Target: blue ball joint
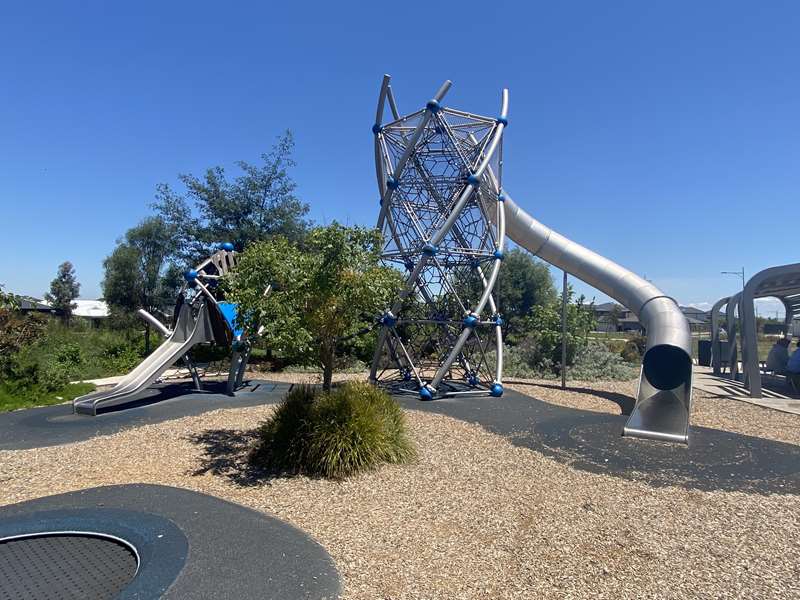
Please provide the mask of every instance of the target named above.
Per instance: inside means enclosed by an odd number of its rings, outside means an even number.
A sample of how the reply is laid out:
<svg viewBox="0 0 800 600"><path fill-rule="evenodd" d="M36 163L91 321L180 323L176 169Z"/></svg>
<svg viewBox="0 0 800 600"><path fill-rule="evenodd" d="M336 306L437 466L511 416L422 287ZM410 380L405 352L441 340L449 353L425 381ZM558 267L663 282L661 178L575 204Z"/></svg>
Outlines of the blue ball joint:
<svg viewBox="0 0 800 600"><path fill-rule="evenodd" d="M431 113L436 114L441 110L441 106L439 102L435 99L430 99L426 104L426 109L430 111Z"/></svg>
<svg viewBox="0 0 800 600"><path fill-rule="evenodd" d="M437 246L429 243L422 246L422 253L426 256L433 256L437 254L438 250Z"/></svg>
<svg viewBox="0 0 800 600"><path fill-rule="evenodd" d="M372 130L373 134L377 135L381 133L383 128L378 124L377 123L372 126Z"/></svg>
<svg viewBox="0 0 800 600"><path fill-rule="evenodd" d="M474 174L470 174L467 178L467 183L470 185L474 187L478 187L480 185L481 181L480 177L478 175Z"/></svg>
<svg viewBox="0 0 800 600"><path fill-rule="evenodd" d="M411 370L406 368L407 369L401 369L400 373L402 377L403 381L410 381L412 378L412 374Z"/></svg>
<svg viewBox="0 0 800 600"><path fill-rule="evenodd" d="M389 310L380 318L380 323L387 327L392 327L396 325L397 319Z"/></svg>
<svg viewBox="0 0 800 600"><path fill-rule="evenodd" d="M387 187L392 190L396 190L399 186L399 181L393 177L389 177L387 180Z"/></svg>
<svg viewBox="0 0 800 600"><path fill-rule="evenodd" d="M470 374L468 378L468 384L472 387L476 387L479 385L480 381L476 374Z"/></svg>
<svg viewBox="0 0 800 600"><path fill-rule="evenodd" d="M489 392L491 397L501 397L503 393L503 385L495 381L490 388Z"/></svg>
<svg viewBox="0 0 800 600"><path fill-rule="evenodd" d="M497 249L493 254L494 258L499 260L503 260L504 256L504 254L501 250Z"/></svg>
<svg viewBox="0 0 800 600"><path fill-rule="evenodd" d="M464 318L463 323L464 327L470 328L474 328L479 322L479 318L476 314L471 314Z"/></svg>
<svg viewBox="0 0 800 600"><path fill-rule="evenodd" d="M497 326L502 326L504 322L500 315L496 315L494 319L494 324Z"/></svg>
<svg viewBox="0 0 800 600"><path fill-rule="evenodd" d="M504 126L508 126L508 122L507 118L501 116L496 119L496 123L498 124L502 124Z"/></svg>
<svg viewBox="0 0 800 600"><path fill-rule="evenodd" d="M427 385L426 385L419 389L419 395L421 400L425 401L429 401L433 400L433 395L434 391Z"/></svg>
<svg viewBox="0 0 800 600"><path fill-rule="evenodd" d="M188 282L194 282L198 277L198 273L195 269L191 269L184 272L184 279Z"/></svg>
<svg viewBox="0 0 800 600"><path fill-rule="evenodd" d="M498 198L497 198L499 202L505 202L506 200L506 196L505 194L501 192L498 196Z"/></svg>
<svg viewBox="0 0 800 600"><path fill-rule="evenodd" d="M225 242L220 245L220 248L225 251L229 252L233 252L235 248L234 249L234 244L230 242Z"/></svg>

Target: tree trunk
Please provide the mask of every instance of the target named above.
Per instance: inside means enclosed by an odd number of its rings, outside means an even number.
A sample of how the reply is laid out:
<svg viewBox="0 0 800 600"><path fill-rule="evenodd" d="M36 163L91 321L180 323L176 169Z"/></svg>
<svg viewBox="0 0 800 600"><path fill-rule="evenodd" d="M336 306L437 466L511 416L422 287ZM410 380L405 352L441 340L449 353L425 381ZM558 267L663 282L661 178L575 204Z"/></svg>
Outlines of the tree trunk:
<svg viewBox="0 0 800 600"><path fill-rule="evenodd" d="M323 382L323 391L330 391L332 383L332 379L334 363L334 354L333 349L325 345L322 352Z"/></svg>

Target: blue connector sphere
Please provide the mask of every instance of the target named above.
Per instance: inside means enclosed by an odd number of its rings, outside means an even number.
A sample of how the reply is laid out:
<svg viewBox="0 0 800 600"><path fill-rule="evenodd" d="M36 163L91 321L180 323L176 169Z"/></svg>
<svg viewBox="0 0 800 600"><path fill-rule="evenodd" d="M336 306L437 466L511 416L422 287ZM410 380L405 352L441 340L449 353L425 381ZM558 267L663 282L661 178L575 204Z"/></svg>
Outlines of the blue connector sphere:
<svg viewBox="0 0 800 600"><path fill-rule="evenodd" d="M399 186L399 181L393 177L389 177L387 180L387 187L390 189L394 190L398 188Z"/></svg>
<svg viewBox="0 0 800 600"><path fill-rule="evenodd" d="M503 388L502 384L495 382L490 388L490 396L495 397L501 397L503 393Z"/></svg>
<svg viewBox="0 0 800 600"><path fill-rule="evenodd" d="M503 260L504 256L504 254L501 250L497 249L493 254L494 258L499 260Z"/></svg>
<svg viewBox="0 0 800 600"><path fill-rule="evenodd" d="M440 103L436 100L435 99L431 99L426 103L426 107L430 112L434 114L438 113L441 108L441 107Z"/></svg>
<svg viewBox="0 0 800 600"><path fill-rule="evenodd" d="M476 315L471 314L466 317L463 321L464 326L469 328L473 328L479 323L479 319Z"/></svg>
<svg viewBox="0 0 800 600"><path fill-rule="evenodd" d="M496 121L498 124L502 124L504 126L508 126L508 122L507 118L501 116L496 119Z"/></svg>
<svg viewBox="0 0 800 600"><path fill-rule="evenodd" d="M478 386L480 382L478 377L476 375L472 374L468 377L468 384L473 387L474 387Z"/></svg>
<svg viewBox="0 0 800 600"><path fill-rule="evenodd" d="M378 124L377 123L372 126L372 130L373 134L377 135L382 132L382 127Z"/></svg>
<svg viewBox="0 0 800 600"><path fill-rule="evenodd" d="M386 313L388 314L384 314L380 320L381 324L387 327L392 327L396 324L397 320L391 313Z"/></svg>
<svg viewBox="0 0 800 600"><path fill-rule="evenodd" d="M221 249L229 252L233 252L234 250L234 244L230 242L226 242L221 244Z"/></svg>
<svg viewBox="0 0 800 600"><path fill-rule="evenodd" d="M427 256L433 256L438 252L438 248L434 245L429 243L425 244L422 248L422 253Z"/></svg>
<svg viewBox="0 0 800 600"><path fill-rule="evenodd" d="M501 326L503 325L503 321L501 317L498 315L497 315L494 320L495 325L497 326Z"/></svg>
<svg viewBox="0 0 800 600"><path fill-rule="evenodd" d="M198 273L195 269L191 269L184 272L184 277L187 282L193 282L197 279L198 275Z"/></svg>
<svg viewBox="0 0 800 600"><path fill-rule="evenodd" d="M467 178L467 182L469 185L476 186L476 187L480 185L480 177L474 174L470 174Z"/></svg>
<svg viewBox="0 0 800 600"><path fill-rule="evenodd" d="M505 202L506 198L506 196L505 194L501 192L498 196L498 201L503 202Z"/></svg>
<svg viewBox="0 0 800 600"><path fill-rule="evenodd" d="M428 401L433 400L433 393L431 389L427 386L423 386L419 391L419 395L421 400Z"/></svg>

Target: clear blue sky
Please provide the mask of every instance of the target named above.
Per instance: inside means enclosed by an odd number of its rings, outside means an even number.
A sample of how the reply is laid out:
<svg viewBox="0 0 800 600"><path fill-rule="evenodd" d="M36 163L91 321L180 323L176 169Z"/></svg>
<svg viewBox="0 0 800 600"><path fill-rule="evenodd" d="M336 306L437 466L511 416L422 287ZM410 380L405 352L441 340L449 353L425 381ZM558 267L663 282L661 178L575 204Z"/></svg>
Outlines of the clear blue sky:
<svg viewBox="0 0 800 600"><path fill-rule="evenodd" d="M797 261L798 203L800 188L800 4L792 2L635 2L534 3L398 2L395 16L377 3L252 3L156 2L5 3L0 10L0 234L6 253L0 278L13 292L42 295L63 259L75 263L84 298L98 297L102 260L122 233L148 213L156 184L217 164L229 167L238 159L257 160L283 129L292 128L297 138L295 179L316 220L374 224L377 205L370 129L381 75L391 73L402 113L421 107L445 78L455 82L446 103L472 112L496 114L501 87L510 88L510 122L505 149L505 184L517 201L544 223L647 277L683 303L709 302L738 288L737 279L719 273L744 267L749 274L767 266Z"/></svg>

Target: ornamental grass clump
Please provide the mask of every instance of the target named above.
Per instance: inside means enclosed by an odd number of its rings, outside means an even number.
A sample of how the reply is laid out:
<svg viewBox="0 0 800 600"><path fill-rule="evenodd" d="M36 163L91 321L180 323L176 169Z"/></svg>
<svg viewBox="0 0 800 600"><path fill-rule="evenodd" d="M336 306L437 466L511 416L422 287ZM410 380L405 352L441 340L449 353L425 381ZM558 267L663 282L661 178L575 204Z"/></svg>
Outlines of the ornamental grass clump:
<svg viewBox="0 0 800 600"><path fill-rule="evenodd" d="M297 386L292 389L269 420L261 426L259 443L252 456L254 464L278 474L301 474L337 479L342 479L357 473L373 469L383 463L405 463L416 455L407 433L404 416L399 406L388 394L366 383L349 382L327 392L322 392L308 386Z"/></svg>

